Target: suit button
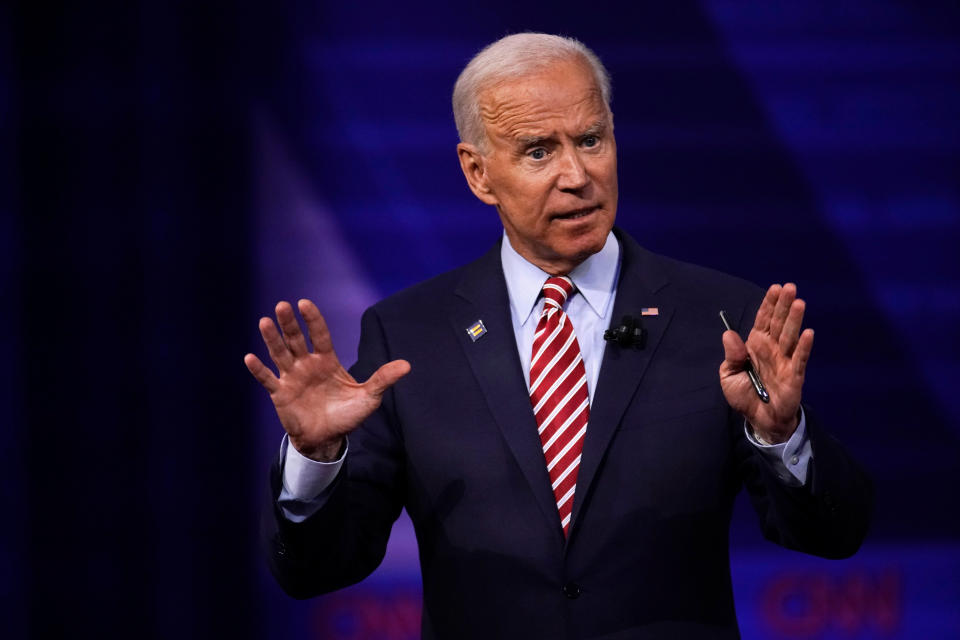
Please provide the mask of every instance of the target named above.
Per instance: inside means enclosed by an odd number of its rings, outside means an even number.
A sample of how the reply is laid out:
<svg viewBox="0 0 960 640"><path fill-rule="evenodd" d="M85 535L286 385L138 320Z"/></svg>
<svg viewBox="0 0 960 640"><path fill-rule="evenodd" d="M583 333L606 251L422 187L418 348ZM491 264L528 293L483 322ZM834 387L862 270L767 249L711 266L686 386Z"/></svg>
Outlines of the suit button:
<svg viewBox="0 0 960 640"><path fill-rule="evenodd" d="M567 598L574 599L578 598L582 591L582 589L580 585L574 582L570 582L563 586L562 590L564 594Z"/></svg>

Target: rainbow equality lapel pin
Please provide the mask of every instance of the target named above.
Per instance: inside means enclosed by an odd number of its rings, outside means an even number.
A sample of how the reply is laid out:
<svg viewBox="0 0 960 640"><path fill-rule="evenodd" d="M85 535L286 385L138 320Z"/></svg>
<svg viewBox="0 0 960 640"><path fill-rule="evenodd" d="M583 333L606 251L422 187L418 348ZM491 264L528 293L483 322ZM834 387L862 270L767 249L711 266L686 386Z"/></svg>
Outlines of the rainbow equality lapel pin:
<svg viewBox="0 0 960 640"><path fill-rule="evenodd" d="M487 330L482 320L479 319L474 323L465 329L467 333L473 342L475 342L487 332Z"/></svg>
<svg viewBox="0 0 960 640"><path fill-rule="evenodd" d="M641 308L641 316L659 316L659 309L656 307L649 308Z"/></svg>

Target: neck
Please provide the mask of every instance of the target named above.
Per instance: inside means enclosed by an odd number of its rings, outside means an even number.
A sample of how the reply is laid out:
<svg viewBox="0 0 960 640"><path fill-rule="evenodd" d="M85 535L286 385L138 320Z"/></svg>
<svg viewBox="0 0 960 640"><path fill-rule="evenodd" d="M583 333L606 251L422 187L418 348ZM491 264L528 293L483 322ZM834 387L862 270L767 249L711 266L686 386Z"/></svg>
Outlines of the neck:
<svg viewBox="0 0 960 640"><path fill-rule="evenodd" d="M551 276L566 276L585 260L592 254L588 254L571 258L555 257L557 258L546 258L537 255L525 247L518 247L514 241L510 238L510 244L518 254L528 262L534 265Z"/></svg>

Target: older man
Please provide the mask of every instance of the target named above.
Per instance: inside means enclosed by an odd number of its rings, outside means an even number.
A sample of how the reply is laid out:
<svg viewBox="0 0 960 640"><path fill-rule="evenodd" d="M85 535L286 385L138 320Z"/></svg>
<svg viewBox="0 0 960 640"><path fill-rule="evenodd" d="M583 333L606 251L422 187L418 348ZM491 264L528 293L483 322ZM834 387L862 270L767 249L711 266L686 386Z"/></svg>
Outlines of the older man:
<svg viewBox="0 0 960 640"><path fill-rule="evenodd" d="M473 194L496 208L506 232L502 241L481 259L381 301L363 315L359 360L349 374L339 365L320 311L306 299L298 305L315 347L310 353L288 302L276 305L277 322L263 317L259 325L279 378L251 353L244 359L251 372L269 392L288 436L272 473L272 495L264 530L272 571L286 591L305 598L364 579L381 561L392 523L406 506L417 531L424 587L424 638L722 638L738 636L728 565L728 527L734 496L746 485L767 537L785 546L832 558L855 552L866 530L871 501L869 480L801 405L801 390L814 332L800 329L805 308L792 284L770 286L766 293L739 279L651 254L614 226L617 202L616 150L608 76L596 56L576 40L541 34L517 34L493 43L469 62L453 90L460 164ZM721 308L749 335L717 330ZM767 388L768 401L763 401L747 374L750 361ZM619 340L604 342L604 331L629 315Z"/></svg>

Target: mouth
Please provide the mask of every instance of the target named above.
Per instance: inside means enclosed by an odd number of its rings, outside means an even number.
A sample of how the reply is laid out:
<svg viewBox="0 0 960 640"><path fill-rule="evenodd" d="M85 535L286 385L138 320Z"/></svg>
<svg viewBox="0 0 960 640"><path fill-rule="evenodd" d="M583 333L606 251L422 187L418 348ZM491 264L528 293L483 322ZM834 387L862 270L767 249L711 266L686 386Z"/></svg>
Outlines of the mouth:
<svg viewBox="0 0 960 640"><path fill-rule="evenodd" d="M557 220L576 220L587 217L601 208L599 205L579 209L565 213L553 215L552 219Z"/></svg>

